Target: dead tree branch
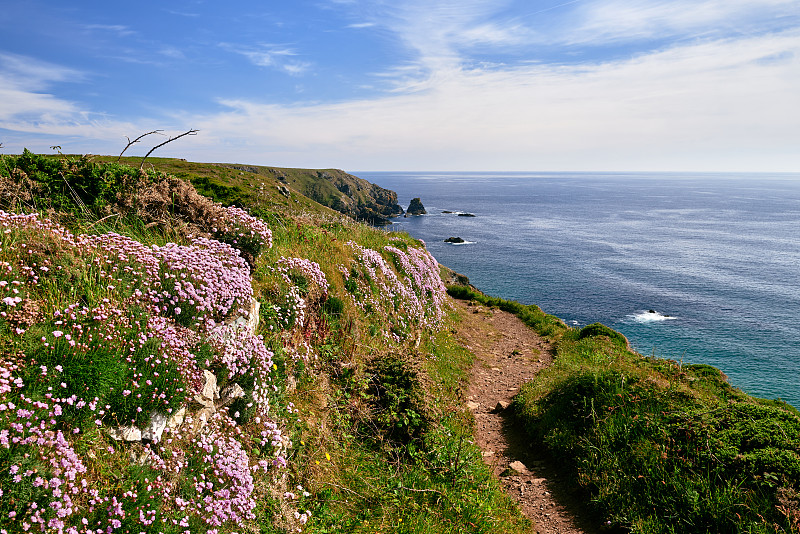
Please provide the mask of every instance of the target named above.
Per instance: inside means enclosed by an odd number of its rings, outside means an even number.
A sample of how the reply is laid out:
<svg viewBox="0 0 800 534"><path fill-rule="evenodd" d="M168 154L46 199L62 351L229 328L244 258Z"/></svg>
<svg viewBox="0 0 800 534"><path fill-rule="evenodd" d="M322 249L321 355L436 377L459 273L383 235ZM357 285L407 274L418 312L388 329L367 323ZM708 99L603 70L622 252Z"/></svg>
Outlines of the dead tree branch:
<svg viewBox="0 0 800 534"><path fill-rule="evenodd" d="M148 132L141 135L132 141L130 139L127 135L125 138L129 140L127 145L120 154L117 159L117 163L119 162L122 156L127 149L134 144L140 140L145 136L162 132L164 130L157 130Z"/></svg>
<svg viewBox="0 0 800 534"><path fill-rule="evenodd" d="M155 146L144 156L140 165L140 171L143 167L144 163L146 159L153 151L162 146L168 143L187 135L196 135L199 130L193 129L188 131L171 138L166 141Z"/></svg>

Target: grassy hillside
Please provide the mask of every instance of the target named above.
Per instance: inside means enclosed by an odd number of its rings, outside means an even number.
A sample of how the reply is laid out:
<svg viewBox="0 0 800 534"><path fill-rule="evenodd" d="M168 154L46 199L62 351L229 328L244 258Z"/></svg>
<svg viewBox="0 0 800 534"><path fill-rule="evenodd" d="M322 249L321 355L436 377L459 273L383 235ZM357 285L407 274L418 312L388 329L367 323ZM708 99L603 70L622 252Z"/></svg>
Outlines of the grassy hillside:
<svg viewBox="0 0 800 534"><path fill-rule="evenodd" d="M273 210L319 212L319 204L355 219L378 225L387 223L390 217L402 214L403 210L397 203L397 194L337 169L298 169L222 163L196 163L174 158L148 158L146 162L146 168L167 173L190 182L202 194L208 196L225 205L253 206L260 205ZM92 156L93 161L112 163L121 158L106 156ZM119 162L138 167L142 159L123 157Z"/></svg>
<svg viewBox="0 0 800 534"><path fill-rule="evenodd" d="M528 525L501 492L471 441L471 415L461 405L461 393L472 359L449 334L452 315L436 263L419 243L406 235L378 231L323 208L291 209L258 196L253 214L209 200L184 181L160 172L69 157L45 158L28 153L0 158L0 293L0 532L523 532ZM262 189L253 181L239 192L247 199Z"/></svg>

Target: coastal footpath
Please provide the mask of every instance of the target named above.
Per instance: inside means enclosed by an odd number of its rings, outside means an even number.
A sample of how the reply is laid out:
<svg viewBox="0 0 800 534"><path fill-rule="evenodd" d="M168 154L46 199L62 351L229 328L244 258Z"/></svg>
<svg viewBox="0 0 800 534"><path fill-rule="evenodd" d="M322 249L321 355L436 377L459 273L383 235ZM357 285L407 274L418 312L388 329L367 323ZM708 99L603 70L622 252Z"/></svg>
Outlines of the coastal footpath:
<svg viewBox="0 0 800 534"><path fill-rule="evenodd" d="M538 308L484 295L435 262L422 243L405 234L377 230L353 219L369 219L347 207L345 196L385 218L402 213L392 192L382 193L332 171L279 170L241 165L214 165L155 158L144 171L100 157L0 156L0 292L0 343L0 532L550 532L566 526L528 509L520 493L554 494L542 479L560 479L571 491L555 496L551 506L580 511L576 531L663 532L793 532L800 528L800 414L785 403L752 398L730 386L716 368L644 357L630 351L623 336L597 323L576 331ZM513 345L487 335L482 322L503 319L525 343ZM502 383L506 391L495 407L477 395ZM483 429L499 423L492 436L516 436L513 442L484 441ZM318 198L339 198L325 206L303 192L316 189ZM554 476L531 476L549 465L559 466ZM524 448L539 456L531 463Z"/></svg>

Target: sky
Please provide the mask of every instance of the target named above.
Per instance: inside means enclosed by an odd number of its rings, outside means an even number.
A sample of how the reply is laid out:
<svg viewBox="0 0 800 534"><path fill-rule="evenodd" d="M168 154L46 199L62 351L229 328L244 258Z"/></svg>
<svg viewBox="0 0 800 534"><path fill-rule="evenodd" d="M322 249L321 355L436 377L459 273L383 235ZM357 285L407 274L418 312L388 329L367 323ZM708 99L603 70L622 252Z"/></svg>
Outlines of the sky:
<svg viewBox="0 0 800 534"><path fill-rule="evenodd" d="M800 0L244 0L98 1L4 0L0 18L0 153L53 153L57 145L65 153L119 154L131 139L157 129L125 152L141 156L154 146L189 129L200 130L159 148L152 156L179 157L194 161L370 171L645 171L800 172Z"/></svg>

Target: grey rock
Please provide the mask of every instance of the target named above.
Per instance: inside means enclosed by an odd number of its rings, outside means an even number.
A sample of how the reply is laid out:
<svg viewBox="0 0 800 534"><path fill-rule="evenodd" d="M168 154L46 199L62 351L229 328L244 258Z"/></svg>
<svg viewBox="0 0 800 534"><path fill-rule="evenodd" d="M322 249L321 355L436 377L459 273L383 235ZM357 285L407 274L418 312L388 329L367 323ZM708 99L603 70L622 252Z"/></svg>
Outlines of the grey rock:
<svg viewBox="0 0 800 534"><path fill-rule="evenodd" d="M128 441L130 442L141 441L142 437L142 433L140 429L132 425L130 426L123 426L109 429L108 433L111 438L117 441Z"/></svg>
<svg viewBox="0 0 800 534"><path fill-rule="evenodd" d="M234 384L224 389L220 394L220 400L217 404L215 408L220 409L230 404L237 399L245 396L245 392L239 384Z"/></svg>
<svg viewBox="0 0 800 534"><path fill-rule="evenodd" d="M159 442L168 422L168 418L166 414L155 412L151 416L148 426L141 434L141 440L145 442L150 442L157 443Z"/></svg>

